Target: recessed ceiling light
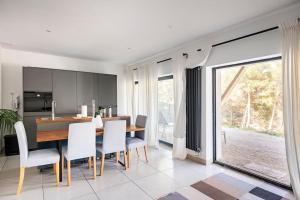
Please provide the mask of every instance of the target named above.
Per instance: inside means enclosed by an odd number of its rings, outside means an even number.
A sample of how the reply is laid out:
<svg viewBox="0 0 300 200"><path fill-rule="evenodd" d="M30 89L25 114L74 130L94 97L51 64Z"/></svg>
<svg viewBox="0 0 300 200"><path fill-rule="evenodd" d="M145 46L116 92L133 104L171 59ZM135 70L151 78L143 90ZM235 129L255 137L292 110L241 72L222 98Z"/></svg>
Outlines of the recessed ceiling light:
<svg viewBox="0 0 300 200"><path fill-rule="evenodd" d="M128 48L128 50L131 50L131 48Z"/></svg>
<svg viewBox="0 0 300 200"><path fill-rule="evenodd" d="M52 30L46 29L46 32L50 33L51 31Z"/></svg>
<svg viewBox="0 0 300 200"><path fill-rule="evenodd" d="M168 28L171 29L173 28L173 25L168 25Z"/></svg>

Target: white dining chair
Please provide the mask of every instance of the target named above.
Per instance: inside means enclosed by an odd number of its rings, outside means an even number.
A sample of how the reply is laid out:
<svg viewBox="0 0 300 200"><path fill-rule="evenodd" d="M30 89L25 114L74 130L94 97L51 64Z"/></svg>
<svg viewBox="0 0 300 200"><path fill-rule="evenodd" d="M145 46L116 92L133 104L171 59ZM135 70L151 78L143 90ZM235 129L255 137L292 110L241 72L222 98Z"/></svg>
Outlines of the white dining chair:
<svg viewBox="0 0 300 200"><path fill-rule="evenodd" d="M57 150L55 149L45 149L32 151L28 152L28 146L26 133L23 122L19 121L14 124L15 131L16 130L19 148L20 156L20 174L18 187L17 192L17 196L22 191L24 179L25 171L26 167L27 168L45 165L53 164L55 169L57 187L59 184L59 162L60 156Z"/></svg>
<svg viewBox="0 0 300 200"><path fill-rule="evenodd" d="M113 121L108 121L105 123L103 137L103 143L97 143L96 145L96 149L101 153L101 157L100 176L103 176L104 168L105 154L116 153L120 154L119 153L123 151L124 153L125 171L127 168L126 144L125 146L126 139L126 121L124 120L117 120Z"/></svg>
<svg viewBox="0 0 300 200"><path fill-rule="evenodd" d="M144 148L145 158L148 163L147 152L147 145L145 133L145 130L142 131L136 131L134 137L127 137L126 140L126 146L128 157L128 167L130 166L131 152L132 149L136 149L136 151L139 158L138 148L142 147ZM147 117L147 116L142 115L138 115L136 119L136 121L135 126L144 128L146 127Z"/></svg>
<svg viewBox="0 0 300 200"><path fill-rule="evenodd" d="M69 187L71 184L71 161L74 160L93 157L93 165L94 175L93 177L95 180L96 176L96 141L95 143L96 137L96 128L94 123L90 122L86 122L84 123L74 123L69 125L68 141L68 145L67 148L63 148L63 153L64 157L67 161L67 172L68 182L67 180Z"/></svg>

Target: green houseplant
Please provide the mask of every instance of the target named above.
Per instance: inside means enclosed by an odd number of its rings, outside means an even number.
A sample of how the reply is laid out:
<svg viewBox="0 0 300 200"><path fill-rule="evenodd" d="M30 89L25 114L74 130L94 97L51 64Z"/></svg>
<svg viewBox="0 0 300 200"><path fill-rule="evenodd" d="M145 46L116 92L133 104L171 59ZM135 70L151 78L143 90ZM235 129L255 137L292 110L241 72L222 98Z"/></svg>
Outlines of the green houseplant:
<svg viewBox="0 0 300 200"><path fill-rule="evenodd" d="M3 145L3 139L5 135L12 134L15 132L14 129L14 125L18 120L19 122L20 118L19 114L15 111L8 109L0 109L0 150L2 153Z"/></svg>

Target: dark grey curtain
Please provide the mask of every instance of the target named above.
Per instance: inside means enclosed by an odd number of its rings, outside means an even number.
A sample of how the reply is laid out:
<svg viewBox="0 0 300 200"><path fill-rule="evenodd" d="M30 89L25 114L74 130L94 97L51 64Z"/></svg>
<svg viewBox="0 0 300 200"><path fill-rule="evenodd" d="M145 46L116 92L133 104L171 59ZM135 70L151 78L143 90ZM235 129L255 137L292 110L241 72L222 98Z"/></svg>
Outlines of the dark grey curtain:
<svg viewBox="0 0 300 200"><path fill-rule="evenodd" d="M186 140L186 147L189 149L199 152L201 149L201 71L200 67L195 67L197 68L190 69L186 69L186 135L187 133Z"/></svg>

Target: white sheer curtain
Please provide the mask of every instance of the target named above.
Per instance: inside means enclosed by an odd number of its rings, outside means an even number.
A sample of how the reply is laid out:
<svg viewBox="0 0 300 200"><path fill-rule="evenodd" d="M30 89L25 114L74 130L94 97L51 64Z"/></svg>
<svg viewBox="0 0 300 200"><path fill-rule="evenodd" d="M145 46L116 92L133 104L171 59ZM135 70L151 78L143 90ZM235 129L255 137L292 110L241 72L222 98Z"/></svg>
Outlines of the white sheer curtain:
<svg viewBox="0 0 300 200"><path fill-rule="evenodd" d="M139 87L139 91L138 114L147 115L147 125L146 129L147 141L149 146L158 146L159 142L158 133L158 99L157 95L158 81L158 72L156 63L150 63L145 65L138 68L137 73Z"/></svg>
<svg viewBox="0 0 300 200"><path fill-rule="evenodd" d="M186 147L186 102L185 98L186 92L185 93L186 87L186 77L185 73L186 63L186 58L182 56L178 56L173 64L173 71L174 93L174 125L174 129L173 152L173 157L176 158L181 159L185 159L187 154Z"/></svg>
<svg viewBox="0 0 300 200"><path fill-rule="evenodd" d="M126 104L127 110L127 115L129 115L133 121L135 118L135 112L134 107L135 109L134 94L134 70L130 69L127 69L126 72L126 100L127 106Z"/></svg>
<svg viewBox="0 0 300 200"><path fill-rule="evenodd" d="M290 174L291 183L296 199L300 199L300 53L299 49L300 41L300 32L299 23L296 19L295 22L287 23L280 26L281 30L282 40L282 53L283 75L283 93L284 115L285 137L286 147L288 166Z"/></svg>

